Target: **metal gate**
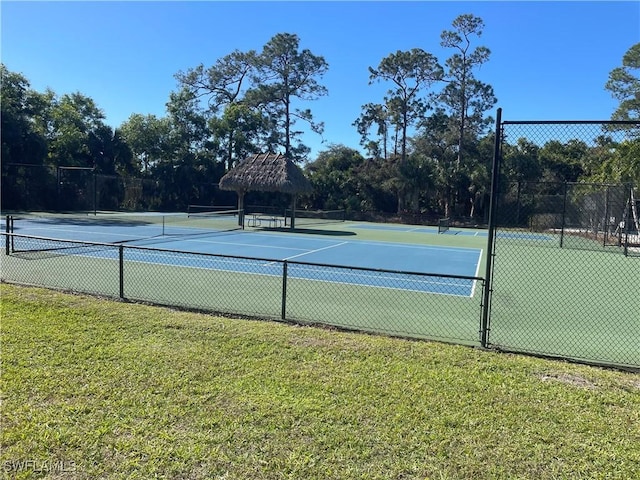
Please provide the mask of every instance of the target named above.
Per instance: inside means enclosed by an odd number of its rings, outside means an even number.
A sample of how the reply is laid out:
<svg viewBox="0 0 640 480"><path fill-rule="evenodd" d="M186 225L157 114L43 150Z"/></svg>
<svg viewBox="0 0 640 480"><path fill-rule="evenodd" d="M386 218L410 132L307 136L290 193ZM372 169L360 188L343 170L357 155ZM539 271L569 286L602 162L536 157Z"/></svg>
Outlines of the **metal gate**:
<svg viewBox="0 0 640 480"><path fill-rule="evenodd" d="M576 182L575 178L604 171L619 178L636 166L640 155L640 122L550 121L502 121L500 109L497 118L489 227L487 279L481 340L485 347L569 359L583 362L636 368L640 366L640 237L638 217L637 193L630 183Z"/></svg>

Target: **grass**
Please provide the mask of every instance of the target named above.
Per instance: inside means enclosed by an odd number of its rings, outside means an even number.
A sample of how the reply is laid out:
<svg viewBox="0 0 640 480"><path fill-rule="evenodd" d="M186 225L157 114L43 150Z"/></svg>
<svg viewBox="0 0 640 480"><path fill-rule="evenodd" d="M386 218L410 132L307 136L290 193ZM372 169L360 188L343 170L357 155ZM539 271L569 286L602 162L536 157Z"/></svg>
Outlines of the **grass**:
<svg viewBox="0 0 640 480"><path fill-rule="evenodd" d="M2 428L0 461L6 478L143 479L464 479L468 478L569 479L639 479L640 449L640 375L527 357L479 351L466 347L404 340L268 322L237 320L4 284L0 286L2 305Z"/></svg>

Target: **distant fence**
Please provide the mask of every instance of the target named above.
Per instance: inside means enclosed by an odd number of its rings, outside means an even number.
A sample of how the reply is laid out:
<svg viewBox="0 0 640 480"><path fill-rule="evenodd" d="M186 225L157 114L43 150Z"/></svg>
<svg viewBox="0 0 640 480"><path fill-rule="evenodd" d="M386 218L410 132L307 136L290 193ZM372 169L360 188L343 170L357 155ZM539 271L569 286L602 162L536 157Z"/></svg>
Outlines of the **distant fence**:
<svg viewBox="0 0 640 480"><path fill-rule="evenodd" d="M171 193L172 184L162 179L143 178L121 175L102 174L89 167L40 165L24 163L8 163L2 165L1 180L2 178L1 203L4 210L35 211L94 211L98 210L115 211L167 210L167 207L184 211L187 207L187 202L183 205L176 204L176 196ZM236 202L235 193L219 190L218 185L203 181L190 183L191 198L184 200L188 202L209 205L228 205Z"/></svg>

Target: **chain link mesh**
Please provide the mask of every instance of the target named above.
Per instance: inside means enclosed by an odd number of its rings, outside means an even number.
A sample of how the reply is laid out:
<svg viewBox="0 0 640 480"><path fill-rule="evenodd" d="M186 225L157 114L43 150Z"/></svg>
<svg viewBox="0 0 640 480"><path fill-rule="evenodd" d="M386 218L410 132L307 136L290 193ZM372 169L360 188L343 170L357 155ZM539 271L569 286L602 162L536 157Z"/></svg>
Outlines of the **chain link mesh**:
<svg viewBox="0 0 640 480"><path fill-rule="evenodd" d="M408 337L432 339L618 366L640 367L640 194L632 185L596 182L580 183L572 180L625 166L615 159L633 154L640 139L640 125L600 122L503 122L501 126L501 180L492 195L496 202L490 286L486 291L484 278L412 273L275 260L190 253L139 247L55 240L3 233L6 247L0 256L1 280L227 314L327 325L348 329Z"/></svg>
<svg viewBox="0 0 640 480"><path fill-rule="evenodd" d="M8 252L1 255L2 281L41 286L211 312L287 321L328 325L348 329L417 338L427 338L473 345L479 345L479 329L484 282L481 278L448 276L343 267L276 260L183 252L144 247L57 240L4 233Z"/></svg>
<svg viewBox="0 0 640 480"><path fill-rule="evenodd" d="M638 141L640 128L638 124L613 129L612 125L593 123L545 123L504 122L502 133L502 174L511 178L519 173L523 178L515 182L503 181L497 193L497 215L493 271L489 338L491 346L511 350L619 365L640 366L640 254L637 227L632 215L633 190L630 184L581 183L562 181L537 181L523 177L537 165L547 166L542 175L571 174L567 169L581 169L582 173L593 165L609 161L624 142Z"/></svg>

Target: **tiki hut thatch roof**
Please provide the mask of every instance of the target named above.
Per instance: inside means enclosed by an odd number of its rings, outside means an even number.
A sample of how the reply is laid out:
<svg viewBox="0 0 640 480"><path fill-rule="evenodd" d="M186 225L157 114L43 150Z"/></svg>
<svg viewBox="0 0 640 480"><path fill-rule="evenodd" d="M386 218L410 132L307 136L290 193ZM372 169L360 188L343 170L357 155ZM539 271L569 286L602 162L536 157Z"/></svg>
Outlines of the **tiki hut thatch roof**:
<svg viewBox="0 0 640 480"><path fill-rule="evenodd" d="M282 154L256 154L243 160L240 164L231 170L220 179L219 186L222 190L229 190L241 192L256 191L282 192L292 194L307 193L313 190L312 185L303 173L302 169Z"/></svg>

